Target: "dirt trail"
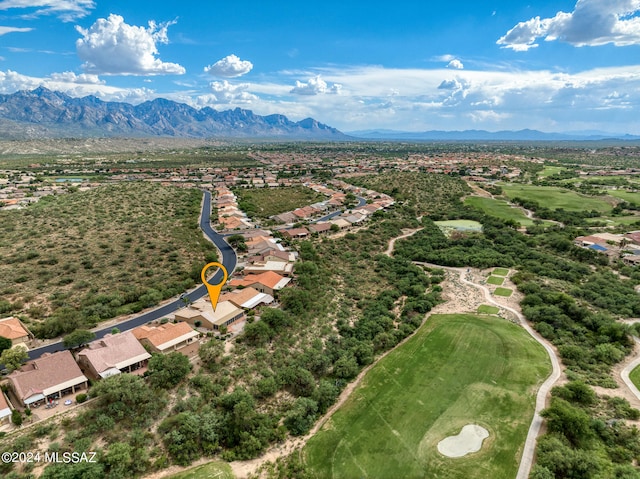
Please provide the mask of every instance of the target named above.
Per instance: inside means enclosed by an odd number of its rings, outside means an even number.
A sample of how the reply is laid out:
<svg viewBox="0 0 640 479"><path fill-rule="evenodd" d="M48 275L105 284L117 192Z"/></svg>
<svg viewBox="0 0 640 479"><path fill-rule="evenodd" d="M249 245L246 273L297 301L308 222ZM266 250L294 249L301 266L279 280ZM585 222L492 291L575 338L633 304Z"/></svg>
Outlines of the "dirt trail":
<svg viewBox="0 0 640 479"><path fill-rule="evenodd" d="M612 397L620 397L626 399L633 408L640 409L640 392L636 386L630 380L629 375L632 370L640 364L640 338L634 337L635 346L632 352L621 362L613 366L612 371L612 375L619 388L613 389L594 386L593 389L599 395L604 395Z"/></svg>
<svg viewBox="0 0 640 479"><path fill-rule="evenodd" d="M520 311L516 294L509 298L494 298L488 288L474 282L474 277L480 271L463 268L453 268L424 263L415 263L426 266L443 269L448 273L446 279L442 284L444 302L436 306L424 317L423 324L430 314L439 314L469 312L475 312L480 304L490 303L513 314L524 328L547 350L553 364L553 372L540 388L537 395L535 413L526 441L517 479L526 479L532 465L537 437L542 423L539 413L544 407L550 390L560 376L560 367L556 351L530 327L524 319ZM230 465L236 478L241 479L256 473L263 464L277 460L303 447L345 402L371 368L394 349L393 348L380 356L370 365L363 369L354 381L347 385L335 403L304 437L290 438L282 443L271 447L260 457L252 460L231 462ZM159 479L186 469L175 466L163 471L147 476L146 479ZM414 235L419 229L405 231L401 236L391 239L385 254L391 256L396 240ZM205 458L191 465L191 467L209 462ZM395 346L400 347L410 336Z"/></svg>
<svg viewBox="0 0 640 479"><path fill-rule="evenodd" d="M408 231L403 233L403 235L397 237L390 240L387 248L384 254L390 257L394 247L397 240L409 237L413 235L419 231L424 228L419 228L417 229L410 230Z"/></svg>

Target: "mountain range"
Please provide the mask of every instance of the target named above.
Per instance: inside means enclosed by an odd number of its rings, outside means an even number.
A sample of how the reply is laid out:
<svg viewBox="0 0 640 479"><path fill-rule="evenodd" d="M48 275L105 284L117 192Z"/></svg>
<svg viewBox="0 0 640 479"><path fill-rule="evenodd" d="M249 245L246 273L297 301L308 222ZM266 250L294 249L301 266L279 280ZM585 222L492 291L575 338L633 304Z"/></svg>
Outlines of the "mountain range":
<svg viewBox="0 0 640 479"><path fill-rule="evenodd" d="M76 98L41 87L31 91L21 91L11 94L0 95L0 139L18 139L80 137L144 137L151 136L201 138L215 137L256 138L272 138L306 140L345 140L350 138L337 130L310 118L295 122L282 115L260 116L249 110L237 108L232 110L218 111L209 107L197 109L185 104L159 98L136 105L119 102L105 102L94 96Z"/></svg>
<svg viewBox="0 0 640 479"><path fill-rule="evenodd" d="M516 131L507 130L492 132L484 130L445 131L435 130L419 132L411 132L382 129L378 130L363 130L346 132L348 135L362 139L398 141L526 141L589 141L612 140L640 140L640 136L625 134L617 134L595 131L556 133L541 132L537 130L525 129Z"/></svg>
<svg viewBox="0 0 640 479"><path fill-rule="evenodd" d="M345 133L310 118L295 122L280 114L262 116L241 108L219 111L209 107L197 109L186 104L160 98L136 105L120 102L105 102L94 96L76 98L41 87L31 91L21 91L11 94L0 94L0 139L25 139L89 137L245 138L268 139L332 141L366 140L379 141L559 141L640 140L640 136L587 131L583 132L547 133L535 130L503 131L492 132L483 130L409 132L390 130L362 130Z"/></svg>

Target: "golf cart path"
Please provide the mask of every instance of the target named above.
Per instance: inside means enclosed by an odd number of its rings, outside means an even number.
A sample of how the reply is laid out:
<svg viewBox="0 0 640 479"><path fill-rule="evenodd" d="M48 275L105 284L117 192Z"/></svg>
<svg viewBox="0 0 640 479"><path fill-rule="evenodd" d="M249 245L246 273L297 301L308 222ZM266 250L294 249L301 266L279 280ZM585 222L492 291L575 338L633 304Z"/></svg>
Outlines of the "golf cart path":
<svg viewBox="0 0 640 479"><path fill-rule="evenodd" d="M457 272L461 282L481 290L487 302L512 313L517 317L521 326L539 343L545 348L552 364L552 372L540 387L536 396L534 415L526 438L516 479L527 479L533 464L537 438L540 433L543 421L540 412L546 407L546 401L552 387L560 377L562 372L556 350L530 326L519 310L501 303L494 298L487 287L469 280L464 276L469 276L466 268L446 267L428 263L414 262L415 264Z"/></svg>

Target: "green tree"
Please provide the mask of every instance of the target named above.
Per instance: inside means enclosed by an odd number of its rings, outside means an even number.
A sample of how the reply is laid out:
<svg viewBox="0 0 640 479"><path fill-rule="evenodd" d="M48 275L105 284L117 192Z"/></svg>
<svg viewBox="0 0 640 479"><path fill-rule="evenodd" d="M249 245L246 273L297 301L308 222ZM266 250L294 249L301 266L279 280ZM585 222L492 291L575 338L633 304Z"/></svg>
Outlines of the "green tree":
<svg viewBox="0 0 640 479"><path fill-rule="evenodd" d="M249 249L246 244L245 239L242 235L238 234L234 234L226 238L227 242L234 248L240 252L245 252Z"/></svg>
<svg viewBox="0 0 640 479"><path fill-rule="evenodd" d="M21 367L22 363L28 359L28 354L26 349L20 345L9 349L4 350L0 355L0 364L4 364L4 365L9 372L11 372Z"/></svg>
<svg viewBox="0 0 640 479"><path fill-rule="evenodd" d="M224 351L224 343L221 341L216 339L212 339L200 346L198 354L205 368L211 371L215 371L218 366L218 362Z"/></svg>
<svg viewBox="0 0 640 479"><path fill-rule="evenodd" d="M305 434L312 426L315 420L318 407L317 402L309 398L299 397L301 398L297 398L291 410L286 414L284 422L285 425L294 436L299 436Z"/></svg>
<svg viewBox="0 0 640 479"><path fill-rule="evenodd" d="M593 433L590 427L590 418L587 413L583 410L573 406L568 402L559 398L553 398L550 407L542 411L541 414L547 421L549 431L555 433L563 435L575 446L579 446L592 437Z"/></svg>
<svg viewBox="0 0 640 479"><path fill-rule="evenodd" d="M142 426L150 423L163 409L166 403L165 395L148 387L143 378L129 374L120 374L101 380L91 390L91 395L96 397L96 408L107 416L119 421L123 421Z"/></svg>
<svg viewBox="0 0 640 479"><path fill-rule="evenodd" d="M109 479L126 479L131 477L132 453L132 449L129 444L121 442L116 442L109 445L108 449L104 457L103 461L107 467Z"/></svg>
<svg viewBox="0 0 640 479"><path fill-rule="evenodd" d="M92 331L81 329L75 331L64 337L63 342L64 346L71 349L79 347L95 339L96 335Z"/></svg>
<svg viewBox="0 0 640 479"><path fill-rule="evenodd" d="M9 349L12 347L12 341L9 339L5 337L0 336L0 355L4 350Z"/></svg>
<svg viewBox="0 0 640 479"><path fill-rule="evenodd" d="M178 352L173 352L167 355L156 354L151 357L148 364L148 376L152 387L162 389L169 389L174 387L184 379L188 374L192 367L188 357Z"/></svg>
<svg viewBox="0 0 640 479"><path fill-rule="evenodd" d="M23 418L21 413L18 410L14 409L13 411L12 409L11 419L12 423L17 426L21 426L23 422Z"/></svg>

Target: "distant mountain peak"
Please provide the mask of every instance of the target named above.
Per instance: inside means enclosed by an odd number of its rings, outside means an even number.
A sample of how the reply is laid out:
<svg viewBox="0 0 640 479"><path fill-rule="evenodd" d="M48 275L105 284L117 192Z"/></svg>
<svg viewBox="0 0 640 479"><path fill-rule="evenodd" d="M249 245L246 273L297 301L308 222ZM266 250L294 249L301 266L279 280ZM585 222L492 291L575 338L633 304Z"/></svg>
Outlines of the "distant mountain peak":
<svg viewBox="0 0 640 479"><path fill-rule="evenodd" d="M548 133L526 128L519 130L505 130L493 132L482 130L473 130L451 131L434 130L419 132L412 132L382 129L377 129L353 131L345 133L355 138L375 140L422 141L595 141L608 139L631 140L640 140L640 136L625 134L613 134L600 132L578 133Z"/></svg>
<svg viewBox="0 0 640 479"><path fill-rule="evenodd" d="M30 91L21 91L11 94L0 95L0 127L5 123L12 128L0 128L0 132L11 130L11 139L41 137L96 137L105 136L114 137L135 136L212 137L278 138L296 140L348 140L348 136L335 129L310 118L295 123L283 115L260 116L249 110L238 107L232 110L219 111L209 107L198 109L186 104L163 98L158 98L136 105L125 103L103 101L94 96L74 98L60 92L52 91L42 86ZM16 126L23 127L22 131L16 131Z"/></svg>

